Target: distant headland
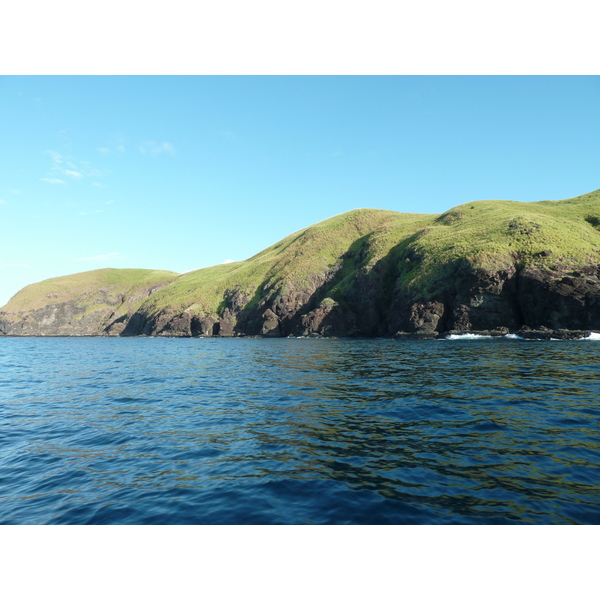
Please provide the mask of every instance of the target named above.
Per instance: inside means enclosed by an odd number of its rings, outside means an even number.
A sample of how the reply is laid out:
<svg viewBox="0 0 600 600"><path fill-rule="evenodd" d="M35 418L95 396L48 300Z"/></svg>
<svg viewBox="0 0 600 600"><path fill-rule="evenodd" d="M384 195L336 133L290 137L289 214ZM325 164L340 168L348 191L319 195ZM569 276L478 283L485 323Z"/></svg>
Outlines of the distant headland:
<svg viewBox="0 0 600 600"><path fill-rule="evenodd" d="M571 199L528 203L499 200L468 202L439 215L402 213L373 209L356 209L300 230L244 261L220 265L180 275L174 272L137 269L101 269L48 280L25 287L0 309L0 335L23 336L264 336L271 337L306 336L433 338L453 333L482 332L494 335L520 332L524 337L576 337L586 331L600 331L600 190Z"/></svg>

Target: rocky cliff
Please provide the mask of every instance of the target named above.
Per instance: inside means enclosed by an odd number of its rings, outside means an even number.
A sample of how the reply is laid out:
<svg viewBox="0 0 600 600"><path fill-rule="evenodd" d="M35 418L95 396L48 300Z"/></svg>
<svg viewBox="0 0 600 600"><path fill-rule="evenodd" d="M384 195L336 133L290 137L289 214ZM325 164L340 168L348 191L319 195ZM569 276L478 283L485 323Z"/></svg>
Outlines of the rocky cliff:
<svg viewBox="0 0 600 600"><path fill-rule="evenodd" d="M0 334L20 336L75 336L117 334L121 333L129 320L143 301L177 277L177 273L136 269L102 269L69 276L55 278L28 286L15 295L0 312Z"/></svg>
<svg viewBox="0 0 600 600"><path fill-rule="evenodd" d="M498 334L517 331L529 335L570 337L566 330L600 330L600 191L564 201L527 203L504 201L482 201L459 206L441 215L406 214L369 209L353 210L295 233L246 261L204 269L177 277L174 273L161 272L160 281L139 281L110 288L100 283L92 290L59 277L71 297L52 298L46 282L22 290L0 313L0 333L15 335L54 335L287 336L398 336L433 337L449 332L487 331Z"/></svg>

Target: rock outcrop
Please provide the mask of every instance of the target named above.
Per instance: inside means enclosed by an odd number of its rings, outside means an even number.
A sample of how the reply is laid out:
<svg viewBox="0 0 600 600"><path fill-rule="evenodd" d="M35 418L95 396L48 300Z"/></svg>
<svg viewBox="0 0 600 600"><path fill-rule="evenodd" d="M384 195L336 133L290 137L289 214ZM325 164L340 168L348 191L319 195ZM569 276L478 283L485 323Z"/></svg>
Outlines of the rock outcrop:
<svg viewBox="0 0 600 600"><path fill-rule="evenodd" d="M343 304L328 297L320 299L332 286L331 280L299 290L291 289L273 299L264 299L255 306L248 307L248 297L244 303L231 293L221 315L201 316L188 313L171 314L167 311L155 316L144 315L143 306L129 321L123 335L221 336L226 337L240 335L276 337L320 335L342 337L365 336L398 337L405 334L433 337L448 332L489 332L500 334L525 330L535 331L572 330L600 330L600 266L592 266L576 271L556 269L518 269L514 267L494 272L463 267L452 275L453 288L434 298L420 300L401 288L385 289L385 280L369 281L368 293L360 294L360 282Z"/></svg>
<svg viewBox="0 0 600 600"><path fill-rule="evenodd" d="M90 336L122 334L130 320L144 300L161 289L176 277L177 273L132 269L104 269L53 279L26 287L14 297L0 312L0 334L18 336Z"/></svg>
<svg viewBox="0 0 600 600"><path fill-rule="evenodd" d="M405 215L388 211L361 209L329 219L292 235L243 262L208 268L178 276L168 272L106 269L48 281L25 288L0 311L0 335L88 335L243 336L434 337L453 332L487 332L493 335L521 332L526 336L570 337L565 331L600 331L600 191L573 199L558 202L520 203L489 201L464 205L441 215Z"/></svg>

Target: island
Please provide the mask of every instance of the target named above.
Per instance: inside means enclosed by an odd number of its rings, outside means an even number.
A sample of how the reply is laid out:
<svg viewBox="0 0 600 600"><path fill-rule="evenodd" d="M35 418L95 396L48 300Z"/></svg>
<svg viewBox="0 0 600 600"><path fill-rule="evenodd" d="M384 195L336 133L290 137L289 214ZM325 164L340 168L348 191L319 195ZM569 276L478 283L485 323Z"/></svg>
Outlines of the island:
<svg viewBox="0 0 600 600"><path fill-rule="evenodd" d="M520 202L504 200L485 200L465 203L440 215L404 213L374 209L359 209L344 213L293 233L247 260L210 267L183 274L145 269L101 269L42 281L23 288L0 311L0 336L168 336L365 337L434 338L454 333L480 332L489 335L518 334L523 337L580 337L583 332L600 331L600 189L581 196L560 201Z"/></svg>

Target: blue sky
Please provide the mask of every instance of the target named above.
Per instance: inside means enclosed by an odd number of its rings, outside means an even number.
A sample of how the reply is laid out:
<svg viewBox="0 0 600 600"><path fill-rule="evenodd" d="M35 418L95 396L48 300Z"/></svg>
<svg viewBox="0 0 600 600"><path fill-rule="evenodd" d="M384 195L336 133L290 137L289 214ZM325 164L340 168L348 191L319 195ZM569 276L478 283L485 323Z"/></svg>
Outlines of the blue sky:
<svg viewBox="0 0 600 600"><path fill-rule="evenodd" d="M105 267L157 268L184 272L232 260L243 260L294 231L334 215L362 206L406 212L439 213L461 203L484 199L557 200L599 189L600 77L589 76L487 77L469 76L262 76L112 77L10 76L0 78L0 121L2 177L0 181L0 306L25 285L51 277Z"/></svg>

